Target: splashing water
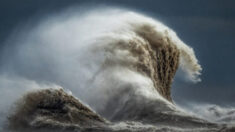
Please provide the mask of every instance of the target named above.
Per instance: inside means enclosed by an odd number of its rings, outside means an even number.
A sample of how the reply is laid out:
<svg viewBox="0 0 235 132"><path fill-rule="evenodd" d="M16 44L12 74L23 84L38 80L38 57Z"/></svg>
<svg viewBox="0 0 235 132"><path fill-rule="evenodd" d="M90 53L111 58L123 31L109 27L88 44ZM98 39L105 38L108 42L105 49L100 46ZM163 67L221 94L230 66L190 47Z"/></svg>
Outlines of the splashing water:
<svg viewBox="0 0 235 132"><path fill-rule="evenodd" d="M66 113L66 115L72 115L81 109L85 110L95 116L84 116L85 119L100 118L100 123L94 123L96 127L93 129L102 128L108 131L117 131L121 130L138 131L137 127L145 131L162 131L163 129L171 131L184 131L196 129L199 131L208 131L221 130L222 126L196 117L183 111L172 103L171 92L170 88L175 74L179 66L187 74L187 78L195 82L200 81L197 75L200 75L201 67L198 63L192 48L187 45L177 37L176 33L166 26L158 21L142 15L122 9L96 9L96 10L84 12L77 12L74 10L69 10L62 14L50 17L32 26L33 28L24 28L19 30L8 39L7 45L1 54L2 56L0 70L0 78L2 93L1 100L7 99L7 93L10 93L16 100L24 93L31 89L43 89L52 87L63 87L74 93L68 97L64 91L52 90L49 92L38 91L39 96L35 96L37 105L18 103L22 105L11 115L11 119L15 119L15 117L29 126L38 128L52 126L51 128L60 127L65 128L67 127L86 131L83 124L76 123L75 118L69 117L65 119L58 118L58 111ZM36 93L27 93L22 100L30 100ZM75 101L71 104L69 100L74 100L74 96L79 98L83 104ZM21 109L30 108L30 114L26 111L27 115L22 114ZM24 116L28 116L27 120L20 120ZM3 101L1 107L8 107ZM66 102L61 96L66 97ZM47 99L38 98L41 96ZM57 107L57 103L62 105ZM68 120L72 120L69 125ZM80 107L73 107L79 105Z"/></svg>

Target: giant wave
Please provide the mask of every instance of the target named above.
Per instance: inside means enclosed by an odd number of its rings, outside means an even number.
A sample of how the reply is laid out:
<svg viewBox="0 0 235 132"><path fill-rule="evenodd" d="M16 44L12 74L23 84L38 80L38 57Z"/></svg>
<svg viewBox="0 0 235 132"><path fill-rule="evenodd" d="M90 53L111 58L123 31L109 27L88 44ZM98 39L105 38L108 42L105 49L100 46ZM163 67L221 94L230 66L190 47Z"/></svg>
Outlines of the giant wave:
<svg viewBox="0 0 235 132"><path fill-rule="evenodd" d="M175 32L157 20L146 16L123 9L98 9L90 11L78 11L73 8L62 13L51 16L27 27L20 28L8 39L7 44L3 51L1 60L2 64L0 68L1 74L2 87L9 90L3 92L1 98L7 99L8 94L14 96L7 104L17 103L13 106L9 107L3 101L1 109L5 111L4 115L8 115L4 130L21 131L131 131L227 131L235 129L223 124L214 123L200 118L188 113L174 104L171 95L171 86L177 69L181 68L187 78L195 82L200 81L199 77L201 68L192 48L179 39ZM8 57L7 61L4 57ZM12 108L9 113L9 108Z"/></svg>

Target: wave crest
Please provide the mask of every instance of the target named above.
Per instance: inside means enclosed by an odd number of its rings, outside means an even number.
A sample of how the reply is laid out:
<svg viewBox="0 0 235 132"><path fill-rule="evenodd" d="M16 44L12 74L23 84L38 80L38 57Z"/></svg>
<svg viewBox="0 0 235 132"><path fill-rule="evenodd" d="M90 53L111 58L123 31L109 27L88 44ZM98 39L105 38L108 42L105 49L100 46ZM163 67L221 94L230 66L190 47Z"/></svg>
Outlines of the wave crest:
<svg viewBox="0 0 235 132"><path fill-rule="evenodd" d="M26 94L20 102L14 114L9 118L10 126L14 129L22 127L57 127L67 128L76 127L76 129L89 131L93 127L109 131L116 131L115 122L124 122L128 131L137 131L137 126L127 124L133 122L137 124L141 122L149 124L149 127L141 127L142 131L150 130L175 130L191 130L195 128L199 131L214 130L219 130L221 126L198 118L183 111L172 103L171 92L171 85L178 67L181 67L188 75L191 80L195 81L199 81L198 75L200 74L201 68L195 56L193 49L181 41L176 34L171 29L154 19L135 13L124 10L113 10L108 9L104 10L93 11L83 14L79 14L69 11L48 20L45 20L31 30L25 31L21 34L17 36L12 36L11 43L21 42L21 45L14 45L5 49L4 56L9 56L9 51L13 51L8 61L4 62L4 65L0 67L2 73L8 74L41 83L50 83L67 88L72 91L74 95L91 107L84 105L74 97L69 95L61 90L42 90ZM124 130L121 127L118 131Z"/></svg>

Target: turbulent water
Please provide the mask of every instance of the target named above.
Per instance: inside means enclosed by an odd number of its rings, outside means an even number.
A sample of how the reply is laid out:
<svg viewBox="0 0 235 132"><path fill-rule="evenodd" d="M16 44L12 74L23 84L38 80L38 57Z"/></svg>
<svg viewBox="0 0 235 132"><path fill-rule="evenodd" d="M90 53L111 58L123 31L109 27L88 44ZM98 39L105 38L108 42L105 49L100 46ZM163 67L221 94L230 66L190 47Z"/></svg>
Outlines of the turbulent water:
<svg viewBox="0 0 235 132"><path fill-rule="evenodd" d="M231 131L235 130L232 126L199 118L195 114L191 114L175 105L171 95L171 86L177 69L181 68L185 75L188 79L195 82L200 81L198 77L202 68L198 63L192 48L179 39L175 32L160 22L149 17L122 9L98 9L91 11L86 11L71 9L61 13L55 14L39 20L33 24L16 29L14 33L9 38L1 54L0 78L1 96L1 116L0 122L3 131L105 131L109 132L114 131L132 131L136 132L149 131L204 131Z"/></svg>

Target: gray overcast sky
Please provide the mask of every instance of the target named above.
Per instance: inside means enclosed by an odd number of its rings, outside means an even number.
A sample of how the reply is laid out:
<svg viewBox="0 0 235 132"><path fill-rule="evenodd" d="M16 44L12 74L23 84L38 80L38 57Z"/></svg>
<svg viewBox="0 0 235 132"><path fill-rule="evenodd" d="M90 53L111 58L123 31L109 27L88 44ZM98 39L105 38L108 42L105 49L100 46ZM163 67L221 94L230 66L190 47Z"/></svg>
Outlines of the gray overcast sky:
<svg viewBox="0 0 235 132"><path fill-rule="evenodd" d="M179 80L176 81L176 85L174 85L173 94L176 100L180 101L185 99L194 101L198 101L222 104L232 104L235 99L235 51L235 1L231 0L192 0L194 1L186 0L89 0L29 0L22 0L18 1L12 0L0 0L0 49L4 46L4 42L14 29L19 25L38 16L42 16L46 14L54 13L70 6L85 4L95 5L98 4L109 5L128 8L142 12L158 19L163 22L177 32L177 33L184 42L193 47L200 62L203 68L202 75L202 82L197 84L183 83Z"/></svg>

